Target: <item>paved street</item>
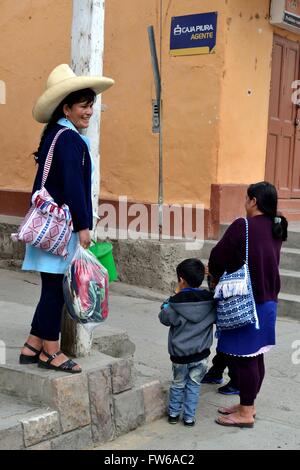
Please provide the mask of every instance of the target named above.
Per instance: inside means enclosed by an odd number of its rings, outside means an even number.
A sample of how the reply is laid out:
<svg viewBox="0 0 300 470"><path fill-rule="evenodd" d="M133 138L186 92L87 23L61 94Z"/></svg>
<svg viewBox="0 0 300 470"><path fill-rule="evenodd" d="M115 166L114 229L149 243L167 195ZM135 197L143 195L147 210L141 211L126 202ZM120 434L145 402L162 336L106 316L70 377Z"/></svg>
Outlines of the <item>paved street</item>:
<svg viewBox="0 0 300 470"><path fill-rule="evenodd" d="M257 417L254 429L225 428L214 423L217 407L221 405L228 405L236 402L236 398L223 396L216 393L217 385L203 385L196 426L192 428L186 428L180 423L172 426L162 419L141 427L134 431L102 446L98 449L192 449L300 449L300 325L300 321L279 318L277 326L277 346L266 357L266 377L257 404ZM110 301L110 313L106 325L119 329L125 329L136 346L135 361L138 368L151 377L158 377L165 381L170 378L170 364L167 352L167 337L168 329L160 324L157 317L160 304L159 300L150 300L154 295L150 290L140 289L115 283L112 289ZM15 362L18 351L27 333L34 307L39 295L39 279L36 274L0 269L0 295L1 333L0 339L6 343L7 362ZM294 341L298 341L297 349L292 348ZM292 353L298 364L292 362Z"/></svg>

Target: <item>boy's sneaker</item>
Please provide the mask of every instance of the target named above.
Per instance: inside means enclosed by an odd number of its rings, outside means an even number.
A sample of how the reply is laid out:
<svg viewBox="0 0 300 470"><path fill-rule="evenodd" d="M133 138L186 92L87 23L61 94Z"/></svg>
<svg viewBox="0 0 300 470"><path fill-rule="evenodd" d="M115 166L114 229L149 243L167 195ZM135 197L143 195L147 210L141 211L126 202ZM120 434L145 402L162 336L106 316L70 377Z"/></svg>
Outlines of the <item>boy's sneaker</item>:
<svg viewBox="0 0 300 470"><path fill-rule="evenodd" d="M203 378L201 382L201 383L206 384L219 384L223 383L223 379L222 376L218 376L216 375L212 372L208 371Z"/></svg>
<svg viewBox="0 0 300 470"><path fill-rule="evenodd" d="M234 386L230 380L227 384L219 388L218 389L218 393L220 393L226 395L239 395L240 392L239 389Z"/></svg>
<svg viewBox="0 0 300 470"><path fill-rule="evenodd" d="M169 425L170 424L177 424L179 420L179 415L177 416L173 416L169 415L168 418Z"/></svg>
<svg viewBox="0 0 300 470"><path fill-rule="evenodd" d="M195 425L195 420L189 420L189 419L187 420L183 419L183 424L186 426L191 427Z"/></svg>

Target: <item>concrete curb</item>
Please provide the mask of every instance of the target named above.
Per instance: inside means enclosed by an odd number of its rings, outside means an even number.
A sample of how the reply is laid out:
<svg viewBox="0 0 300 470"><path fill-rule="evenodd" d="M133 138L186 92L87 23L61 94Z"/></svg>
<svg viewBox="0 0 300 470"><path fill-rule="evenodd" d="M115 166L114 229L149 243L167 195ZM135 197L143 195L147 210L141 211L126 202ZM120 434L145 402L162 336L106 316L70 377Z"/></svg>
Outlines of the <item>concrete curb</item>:
<svg viewBox="0 0 300 470"><path fill-rule="evenodd" d="M133 358L116 359L93 350L90 357L81 359L82 373L73 375L55 371L39 369L36 365L24 366L13 364L0 366L0 390L13 403L25 398L23 414L11 415L8 420L1 420L0 435L6 437L0 440L0 449L82 449L109 441L141 425L159 418L166 413L166 392L160 381L139 376L134 384ZM34 409L29 415L27 409Z"/></svg>

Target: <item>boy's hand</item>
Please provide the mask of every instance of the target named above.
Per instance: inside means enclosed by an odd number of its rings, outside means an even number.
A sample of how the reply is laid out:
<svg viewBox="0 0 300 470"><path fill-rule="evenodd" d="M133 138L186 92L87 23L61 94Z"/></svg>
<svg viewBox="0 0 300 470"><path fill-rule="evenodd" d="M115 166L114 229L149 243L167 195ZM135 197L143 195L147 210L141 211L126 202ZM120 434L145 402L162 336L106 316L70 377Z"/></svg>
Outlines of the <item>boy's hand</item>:
<svg viewBox="0 0 300 470"><path fill-rule="evenodd" d="M162 304L160 308L162 309L160 310L163 310L168 307L169 303L169 298L165 300Z"/></svg>

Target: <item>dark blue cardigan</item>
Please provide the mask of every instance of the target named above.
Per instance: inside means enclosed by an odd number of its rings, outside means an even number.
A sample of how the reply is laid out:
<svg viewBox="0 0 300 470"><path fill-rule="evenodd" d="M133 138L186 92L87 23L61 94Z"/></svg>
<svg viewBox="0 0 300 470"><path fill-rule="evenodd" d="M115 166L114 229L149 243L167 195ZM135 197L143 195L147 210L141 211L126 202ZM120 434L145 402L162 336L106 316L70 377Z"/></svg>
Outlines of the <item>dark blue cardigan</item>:
<svg viewBox="0 0 300 470"><path fill-rule="evenodd" d="M91 164L89 152L86 144L77 132L70 129L64 132L58 139L55 148L52 163L45 187L58 205L61 206L64 202L69 206L71 213L75 232L89 228L91 231L93 223L91 192ZM40 189L45 160L49 149L55 135L63 126L57 124L49 130L46 136L41 149L38 155L39 166L34 183L32 193Z"/></svg>

